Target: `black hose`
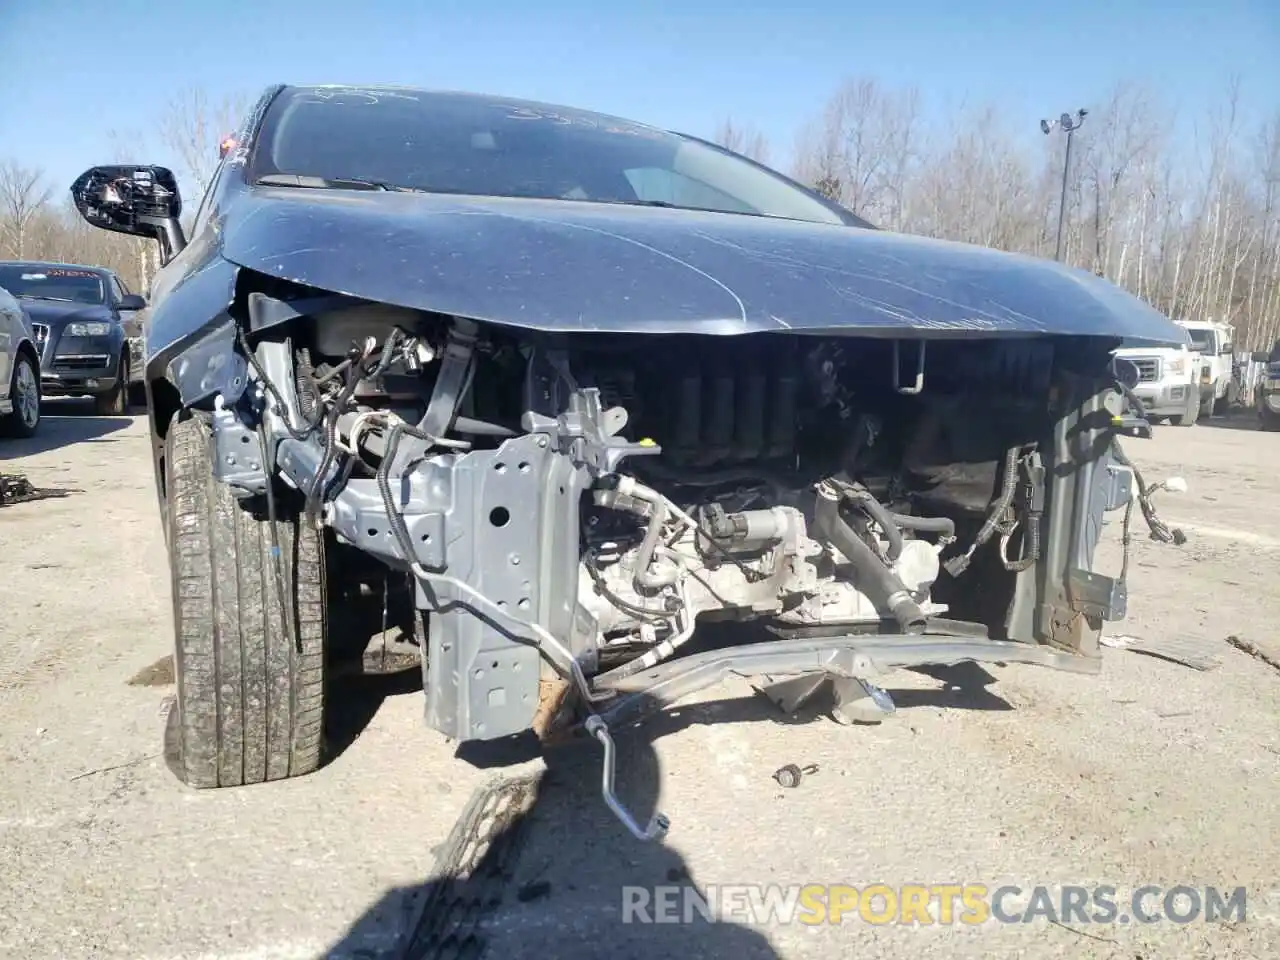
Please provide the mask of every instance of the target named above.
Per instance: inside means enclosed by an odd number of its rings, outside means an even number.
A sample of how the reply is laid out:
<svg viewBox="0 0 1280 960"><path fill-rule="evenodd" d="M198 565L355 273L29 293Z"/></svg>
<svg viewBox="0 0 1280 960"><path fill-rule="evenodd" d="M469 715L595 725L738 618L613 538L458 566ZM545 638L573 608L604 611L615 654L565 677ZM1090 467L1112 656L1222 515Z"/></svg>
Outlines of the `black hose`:
<svg viewBox="0 0 1280 960"><path fill-rule="evenodd" d="M922 634L928 622L925 614L912 598L901 580L864 541L860 539L839 515L839 502L837 498L819 493L815 510L815 531L835 546L854 566L860 575L863 587L869 587L880 595L905 633Z"/></svg>
<svg viewBox="0 0 1280 960"><path fill-rule="evenodd" d="M887 560L891 563L898 559L903 549L903 539L900 526L896 523L892 514L869 492L859 490L847 498L859 506L880 526L888 543L886 550Z"/></svg>
<svg viewBox="0 0 1280 960"><path fill-rule="evenodd" d="M900 529L921 532L936 533L946 538L955 538L955 524L953 520L947 517L921 517L894 513L889 515L892 520Z"/></svg>
<svg viewBox="0 0 1280 960"><path fill-rule="evenodd" d="M398 449L401 437L406 432L413 436L419 436L418 431L404 423L397 423L391 430L388 437L386 452L375 474L376 484L394 537L403 555L404 561L412 567L417 561L417 555L406 523L401 512L395 503L390 487L390 471Z"/></svg>

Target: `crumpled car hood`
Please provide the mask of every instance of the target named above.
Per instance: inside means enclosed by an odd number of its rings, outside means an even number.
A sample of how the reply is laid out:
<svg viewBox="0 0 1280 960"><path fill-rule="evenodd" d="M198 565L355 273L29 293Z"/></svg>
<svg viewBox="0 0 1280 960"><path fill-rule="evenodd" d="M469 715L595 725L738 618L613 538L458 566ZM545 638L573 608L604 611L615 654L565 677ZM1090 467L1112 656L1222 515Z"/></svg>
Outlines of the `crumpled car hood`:
<svg viewBox="0 0 1280 960"><path fill-rule="evenodd" d="M887 232L747 216L568 201L480 198L390 192L330 191L258 187L232 200L220 225L223 255L232 262L270 275L366 299L544 331L740 334L770 330L873 336L941 337L1043 334L1116 336L1163 341L1177 338L1178 330L1164 315L1106 280L1054 262L968 245Z"/></svg>

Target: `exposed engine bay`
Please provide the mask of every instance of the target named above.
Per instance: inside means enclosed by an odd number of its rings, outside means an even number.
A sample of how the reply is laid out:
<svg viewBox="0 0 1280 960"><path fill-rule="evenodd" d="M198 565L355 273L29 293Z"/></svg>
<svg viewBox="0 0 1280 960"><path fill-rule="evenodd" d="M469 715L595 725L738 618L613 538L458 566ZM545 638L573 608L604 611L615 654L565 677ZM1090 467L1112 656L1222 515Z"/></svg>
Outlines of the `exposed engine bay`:
<svg viewBox="0 0 1280 960"><path fill-rule="evenodd" d="M247 367L247 391L232 405L219 398L212 416L219 477L245 497L274 496L264 464L275 464L306 512L344 544L405 574L426 627L423 666L429 724L459 740L489 740L547 726L557 693L570 692L589 711L589 731L607 739L606 719L672 699L734 671L778 677L828 676L851 699L876 694L864 677L894 666L968 659L1015 660L1093 672L1100 620L1124 615L1123 583L1088 569L1100 522L1079 519L1130 503L1129 471L1107 453L1117 386L1107 373L1107 343L1084 338L898 340L766 333L737 336L600 334L546 335L305 291L247 295L247 320L234 330ZM722 659L679 658L699 623L752 620L770 636Z"/></svg>

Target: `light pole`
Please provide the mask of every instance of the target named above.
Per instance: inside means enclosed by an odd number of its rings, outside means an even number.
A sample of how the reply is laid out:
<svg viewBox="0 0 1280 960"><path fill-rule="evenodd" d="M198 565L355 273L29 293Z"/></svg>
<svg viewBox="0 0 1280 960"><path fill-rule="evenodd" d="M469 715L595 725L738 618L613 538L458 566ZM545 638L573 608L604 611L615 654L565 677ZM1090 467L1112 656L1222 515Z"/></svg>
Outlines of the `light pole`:
<svg viewBox="0 0 1280 960"><path fill-rule="evenodd" d="M1058 221L1055 259L1061 262L1063 254L1063 237L1068 181L1070 166L1073 134L1082 124L1089 111L1082 108L1077 111L1075 117L1068 113L1063 113L1057 120L1051 121L1042 119L1040 125L1042 132L1048 136L1056 127L1066 132L1066 143Z"/></svg>

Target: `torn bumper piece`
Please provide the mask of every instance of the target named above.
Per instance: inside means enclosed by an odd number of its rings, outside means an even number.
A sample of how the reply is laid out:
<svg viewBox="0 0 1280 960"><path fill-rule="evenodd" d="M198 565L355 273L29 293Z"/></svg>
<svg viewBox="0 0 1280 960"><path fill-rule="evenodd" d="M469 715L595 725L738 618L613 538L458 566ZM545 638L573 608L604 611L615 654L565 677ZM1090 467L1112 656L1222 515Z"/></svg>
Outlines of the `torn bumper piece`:
<svg viewBox="0 0 1280 960"><path fill-rule="evenodd" d="M614 791L615 755L609 727L668 707L684 697L736 675L744 678L767 677L770 696L787 712L796 708L827 682L833 683L839 723L852 722L860 715L894 712L889 694L867 682L866 678L899 668L926 665L954 665L965 661L995 663L1019 662L1085 674L1100 673L1101 659L1061 652L1043 645L973 638L969 636L901 634L770 641L710 651L660 663L646 671L610 681L607 676L596 678L597 689L615 691L619 696L588 717L581 729L602 743L604 750L601 792L606 804L632 836L641 841L661 841L670 829L670 819L657 812L644 828L621 803Z"/></svg>
<svg viewBox="0 0 1280 960"><path fill-rule="evenodd" d="M704 652L659 664L649 670L610 683L598 679L598 687L615 690L620 696L602 707L598 715L609 726L670 706L682 698L736 675L742 678L815 675L836 678L869 678L898 668L926 665L952 665L963 662L1023 663L1083 674L1098 674L1101 670L1101 659L1062 652L1043 645L955 636L902 635L852 636L795 641L775 641Z"/></svg>

